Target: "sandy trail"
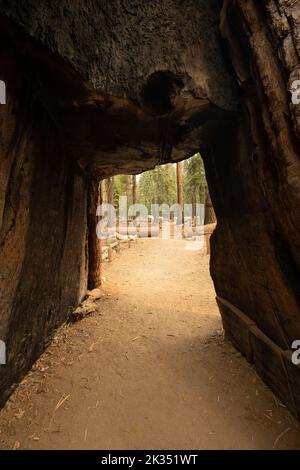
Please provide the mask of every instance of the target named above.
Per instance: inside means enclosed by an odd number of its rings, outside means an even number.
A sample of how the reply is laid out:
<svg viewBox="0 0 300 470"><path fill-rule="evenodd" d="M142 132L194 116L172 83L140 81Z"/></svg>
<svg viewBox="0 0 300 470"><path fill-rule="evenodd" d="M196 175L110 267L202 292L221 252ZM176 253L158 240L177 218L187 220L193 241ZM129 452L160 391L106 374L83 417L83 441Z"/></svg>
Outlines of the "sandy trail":
<svg viewBox="0 0 300 470"><path fill-rule="evenodd" d="M0 442L2 448L41 449L255 449L287 449L300 449L300 431L297 423L257 376L253 368L223 337L220 318L214 298L214 291L208 271L209 257L197 251L191 251L192 242L165 240L139 241L105 266L104 296L98 303L98 312L75 324L62 327L51 345L14 393L0 414Z"/></svg>

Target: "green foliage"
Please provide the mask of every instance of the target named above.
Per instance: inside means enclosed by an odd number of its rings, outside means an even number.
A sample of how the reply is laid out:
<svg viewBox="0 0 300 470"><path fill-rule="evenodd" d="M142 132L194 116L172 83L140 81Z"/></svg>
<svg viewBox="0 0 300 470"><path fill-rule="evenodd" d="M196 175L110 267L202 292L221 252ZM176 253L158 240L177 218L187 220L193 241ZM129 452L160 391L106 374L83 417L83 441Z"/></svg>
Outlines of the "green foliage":
<svg viewBox="0 0 300 470"><path fill-rule="evenodd" d="M132 202L132 176L130 175L122 174L114 177L114 204L117 209L119 205L119 197L122 196L127 196L128 198L128 204L130 205Z"/></svg>
<svg viewBox="0 0 300 470"><path fill-rule="evenodd" d="M170 205L176 203L177 194L176 183L176 169L174 164L165 164L167 165L158 166L154 169L146 172L141 175L138 185L138 202L145 205L150 212L151 204L162 204L164 203Z"/></svg>
<svg viewBox="0 0 300 470"><path fill-rule="evenodd" d="M184 160L183 178L184 200L185 204L198 203L205 203L205 195L207 191L207 185L203 161L199 153L197 153L192 157L185 161Z"/></svg>
<svg viewBox="0 0 300 470"><path fill-rule="evenodd" d="M166 204L170 206L177 202L176 164L165 164L167 165L158 166L151 170L143 173L137 180L137 187L136 202L147 206L150 214L151 204ZM207 185L203 162L199 153L183 162L183 181L184 203L187 204L204 203L207 190ZM126 195L128 198L128 205L132 205L133 194L132 175L116 175L113 182L114 190L114 199L115 207L118 208L119 202L119 197Z"/></svg>

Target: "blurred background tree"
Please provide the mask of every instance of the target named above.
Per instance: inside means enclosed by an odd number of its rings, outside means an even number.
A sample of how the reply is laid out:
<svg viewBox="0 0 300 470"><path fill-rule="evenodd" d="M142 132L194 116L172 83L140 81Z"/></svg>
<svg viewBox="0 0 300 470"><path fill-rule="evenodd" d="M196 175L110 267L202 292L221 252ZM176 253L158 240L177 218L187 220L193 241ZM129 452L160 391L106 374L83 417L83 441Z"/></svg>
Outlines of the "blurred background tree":
<svg viewBox="0 0 300 470"><path fill-rule="evenodd" d="M207 191L207 184L204 167L203 161L199 153L197 153L192 157L184 161L183 180L184 197L184 201L186 204L205 203L205 199Z"/></svg>
<svg viewBox="0 0 300 470"><path fill-rule="evenodd" d="M152 204L162 204L164 203L170 205L176 203L177 194L176 183L176 170L174 164L165 164L167 165L158 166L153 169L142 174L139 179L138 184L138 192L137 201L142 204L143 204L150 210Z"/></svg>

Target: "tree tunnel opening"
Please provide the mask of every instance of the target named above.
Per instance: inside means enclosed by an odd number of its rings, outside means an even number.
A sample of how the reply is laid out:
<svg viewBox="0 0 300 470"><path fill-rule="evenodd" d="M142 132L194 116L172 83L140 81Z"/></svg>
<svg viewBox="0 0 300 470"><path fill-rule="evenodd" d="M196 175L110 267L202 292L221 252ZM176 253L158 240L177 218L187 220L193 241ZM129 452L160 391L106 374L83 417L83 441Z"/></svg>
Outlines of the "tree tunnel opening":
<svg viewBox="0 0 300 470"><path fill-rule="evenodd" d="M137 238L151 238L161 235L161 225L165 222L173 222L177 225L181 225L180 233L186 238L192 239L199 233L201 237L204 233L197 229L216 222L216 217L208 189L203 160L199 152L191 157L178 162L158 165L153 170L149 170L137 175L122 174L113 176L101 181L93 187L91 193L97 194L93 201L98 201L99 205L97 210L98 224L96 231L99 238L106 240L120 234L125 236L134 233ZM144 230L140 230L140 224L144 225ZM123 227L120 222L125 222Z"/></svg>
<svg viewBox="0 0 300 470"><path fill-rule="evenodd" d="M90 2L88 22L79 2L74 2L75 14L64 14L68 9L57 9L57 21L50 21L51 9L30 8L1 5L0 85L5 82L5 104L0 104L1 207L0 258L0 340L5 340L8 353L7 369L0 369L0 403L4 401L43 351L57 327L66 321L90 289L99 284L99 249L96 233L95 209L98 202L98 181L118 173L137 174L161 164L179 162L182 157L203 149L211 197L219 222L212 236L210 268L226 333L234 345L256 368L261 377L296 416L300 416L300 371L291 360L291 345L300 338L299 271L300 267L299 216L299 112L290 99L289 88L298 70L299 48L296 3L282 7L281 13L251 0L215 2L192 0L187 8L172 8L177 2L165 2L152 9L152 2L136 2L143 26L123 8L125 2L116 1L120 8L113 9L112 2L106 2L104 9L111 21ZM122 25L125 20L127 26L112 34L111 24ZM229 54L225 55L220 30L227 43ZM220 12L215 6L223 3L220 28ZM104 40L99 43L99 31L103 31Z"/></svg>

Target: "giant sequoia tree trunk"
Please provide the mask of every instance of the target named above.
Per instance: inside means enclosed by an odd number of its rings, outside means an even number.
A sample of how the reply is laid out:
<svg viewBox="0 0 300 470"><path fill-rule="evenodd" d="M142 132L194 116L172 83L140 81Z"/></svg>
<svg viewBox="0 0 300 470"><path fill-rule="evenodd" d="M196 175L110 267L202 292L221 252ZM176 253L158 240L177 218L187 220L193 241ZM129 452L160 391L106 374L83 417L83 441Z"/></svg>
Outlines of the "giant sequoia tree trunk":
<svg viewBox="0 0 300 470"><path fill-rule="evenodd" d="M291 81L300 76L299 54L300 50L299 29L300 24L299 7L297 3L283 0L260 2L252 0L226 0L223 5L222 18L222 33L226 39L233 66L240 85L241 98L237 118L222 132L205 157L207 176L218 222L217 228L212 237L211 273L214 281L226 334L256 367L259 373L275 392L294 413L300 416L300 370L291 361L291 346L293 341L300 337L300 258L299 254L300 204L299 111L291 102L290 87Z"/></svg>
<svg viewBox="0 0 300 470"><path fill-rule="evenodd" d="M300 19L298 2L290 0L225 0L221 3L214 0L116 0L112 2L93 2L58 0L45 3L32 0L12 0L8 2L0 1L0 77L7 85L7 105L0 105L0 250L0 272L1 302L0 338L7 341L8 365L0 370L0 397L3 401L11 388L37 358L54 329L67 318L68 312L81 298L87 286L87 265L90 270L91 285L97 284L97 262L94 226L95 187L90 185L87 205L87 181L102 179L124 172L130 174L152 168L158 163L175 162L200 151L204 158L210 193L218 221L212 240L211 270L227 336L255 365L259 373L294 413L300 414L300 371L290 360L292 341L300 338L300 158L300 108L291 104L290 87L292 81L300 78ZM222 4L221 25L222 41L219 28L220 4ZM90 229L87 242L87 206Z"/></svg>
<svg viewBox="0 0 300 470"><path fill-rule="evenodd" d="M6 399L10 392L14 383L18 381L39 356L56 328L67 319L72 308L76 307L86 292L86 179L69 154L54 124L48 117L45 111L35 99L34 90L23 88L21 96L17 97L10 81L7 104L0 107L1 134L0 153L1 160L0 229L0 313L0 338L6 342L7 358L7 365L0 367L0 404Z"/></svg>

